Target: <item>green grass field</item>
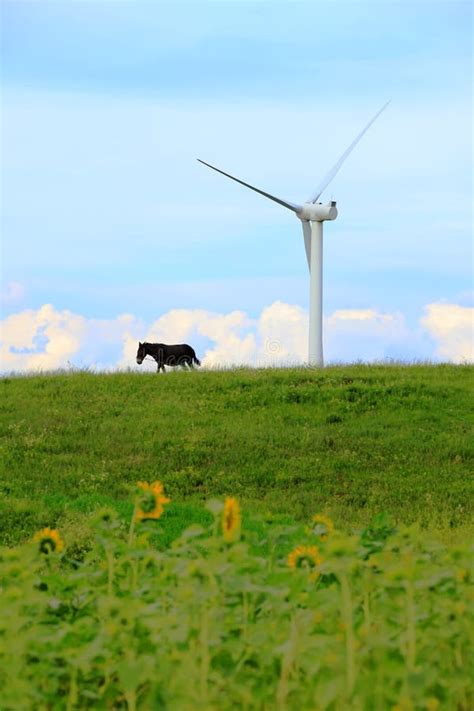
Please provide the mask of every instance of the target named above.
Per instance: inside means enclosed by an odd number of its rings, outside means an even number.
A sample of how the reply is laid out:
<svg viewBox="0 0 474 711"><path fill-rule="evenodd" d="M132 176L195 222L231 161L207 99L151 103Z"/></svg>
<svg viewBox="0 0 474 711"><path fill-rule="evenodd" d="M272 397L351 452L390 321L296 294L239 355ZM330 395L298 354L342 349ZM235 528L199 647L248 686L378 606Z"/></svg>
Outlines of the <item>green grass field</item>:
<svg viewBox="0 0 474 711"><path fill-rule="evenodd" d="M3 378L1 406L0 542L10 545L26 539L43 526L59 527L80 541L84 516L105 505L112 505L124 519L131 514L130 489L137 480L161 480L174 504L161 520L170 539L192 522L204 523L202 501L226 495L238 496L249 522L265 519L306 521L316 510L330 514L339 528L348 531L367 524L376 513L386 511L395 523L417 522L447 538L461 538L472 529L472 489L473 455L472 422L469 418L473 368L466 366L376 366L356 365L318 370L301 368L295 369L177 372L164 375L126 373L106 374L76 373Z"/></svg>
<svg viewBox="0 0 474 711"><path fill-rule="evenodd" d="M473 369L466 366L391 366L177 373L162 375L77 373L6 378L2 382L0 513L0 612L0 682L2 711L73 710L264 711L471 711L474 697L470 644L473 629L472 606L472 444L469 413ZM161 479L165 488L144 485Z"/></svg>

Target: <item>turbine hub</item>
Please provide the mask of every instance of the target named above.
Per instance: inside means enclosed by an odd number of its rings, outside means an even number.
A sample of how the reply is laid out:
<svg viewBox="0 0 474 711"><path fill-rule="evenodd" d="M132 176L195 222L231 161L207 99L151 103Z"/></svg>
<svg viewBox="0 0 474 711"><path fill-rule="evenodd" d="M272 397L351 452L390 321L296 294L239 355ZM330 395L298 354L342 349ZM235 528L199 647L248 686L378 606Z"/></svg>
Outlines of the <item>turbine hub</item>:
<svg viewBox="0 0 474 711"><path fill-rule="evenodd" d="M325 205L318 203L304 203L301 208L297 213L299 218L308 221L317 221L319 222L336 219L338 214L335 201L332 201Z"/></svg>

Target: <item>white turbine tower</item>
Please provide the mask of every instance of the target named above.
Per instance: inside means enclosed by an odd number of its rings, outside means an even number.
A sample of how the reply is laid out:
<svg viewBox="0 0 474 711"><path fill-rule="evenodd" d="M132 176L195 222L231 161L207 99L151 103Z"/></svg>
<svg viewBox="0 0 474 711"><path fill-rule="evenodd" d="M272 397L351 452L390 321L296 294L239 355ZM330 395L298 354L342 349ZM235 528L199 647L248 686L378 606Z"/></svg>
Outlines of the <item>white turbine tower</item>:
<svg viewBox="0 0 474 711"><path fill-rule="evenodd" d="M286 201L257 188L201 160L196 159L201 163L214 170L262 195L294 212L301 221L310 276L309 333L309 364L323 367L323 342L322 338L323 306L322 288L323 280L322 274L323 256L323 221L336 219L338 213L335 200L324 205L318 201L321 195L335 176L348 156L366 132L390 102L387 102L357 136L324 178L315 192L308 201L300 205Z"/></svg>

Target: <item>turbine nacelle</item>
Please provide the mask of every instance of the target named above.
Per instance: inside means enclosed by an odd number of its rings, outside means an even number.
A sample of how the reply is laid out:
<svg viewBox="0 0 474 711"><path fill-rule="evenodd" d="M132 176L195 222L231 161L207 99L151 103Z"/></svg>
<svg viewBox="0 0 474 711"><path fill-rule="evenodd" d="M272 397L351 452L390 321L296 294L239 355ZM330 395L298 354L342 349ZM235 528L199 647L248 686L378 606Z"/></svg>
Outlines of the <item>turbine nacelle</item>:
<svg viewBox="0 0 474 711"><path fill-rule="evenodd" d="M297 216L302 220L309 221L317 221L319 222L336 219L338 214L335 201L332 201L326 204L318 203L304 203L296 212Z"/></svg>

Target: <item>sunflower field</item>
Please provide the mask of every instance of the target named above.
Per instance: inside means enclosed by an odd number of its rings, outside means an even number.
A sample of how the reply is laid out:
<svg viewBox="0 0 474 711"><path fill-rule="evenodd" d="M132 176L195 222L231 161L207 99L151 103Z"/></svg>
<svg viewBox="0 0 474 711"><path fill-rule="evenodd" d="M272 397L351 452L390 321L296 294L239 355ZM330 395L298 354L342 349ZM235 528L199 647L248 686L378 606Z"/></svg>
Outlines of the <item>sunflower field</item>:
<svg viewBox="0 0 474 711"><path fill-rule="evenodd" d="M339 533L327 516L314 514L304 529L269 522L258 530L247 528L237 499L213 500L206 505L213 522L208 526L191 525L168 545L160 542L160 518L165 507L172 507L161 483L137 483L133 515L125 523L112 508L97 512L91 524L91 543L79 558L71 553L74 541L63 540L60 529L44 528L26 544L0 550L0 707L2 711L97 709L204 711L251 710L470 711L474 706L472 638L474 610L472 552L468 544L444 546L431 540L415 526L396 529L385 516L379 516L365 529L351 533Z"/></svg>

